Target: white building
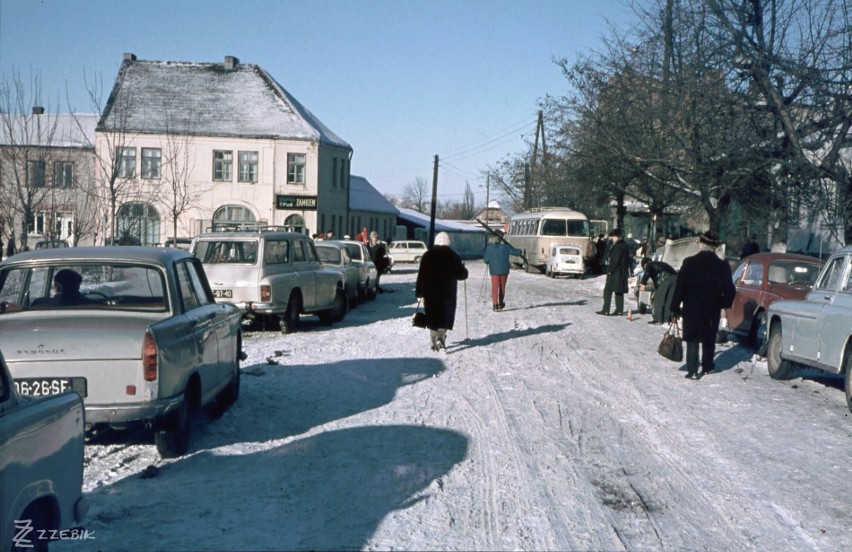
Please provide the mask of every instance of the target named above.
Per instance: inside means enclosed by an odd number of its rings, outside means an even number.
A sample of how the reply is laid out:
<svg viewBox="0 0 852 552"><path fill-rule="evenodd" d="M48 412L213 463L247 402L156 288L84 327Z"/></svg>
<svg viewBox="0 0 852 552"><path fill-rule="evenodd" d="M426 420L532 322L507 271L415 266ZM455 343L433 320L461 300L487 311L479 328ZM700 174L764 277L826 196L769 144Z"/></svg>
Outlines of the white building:
<svg viewBox="0 0 852 552"><path fill-rule="evenodd" d="M264 226L277 226L308 233L333 231L338 237L350 231L349 200L351 146L331 131L258 65L243 64L230 55L221 63L143 61L126 53L108 102L96 129L96 152L102 166L98 177L110 213L115 212L117 237L132 243L153 244L165 242L168 237L189 237L211 229ZM112 223L105 223L104 236L111 236Z"/></svg>

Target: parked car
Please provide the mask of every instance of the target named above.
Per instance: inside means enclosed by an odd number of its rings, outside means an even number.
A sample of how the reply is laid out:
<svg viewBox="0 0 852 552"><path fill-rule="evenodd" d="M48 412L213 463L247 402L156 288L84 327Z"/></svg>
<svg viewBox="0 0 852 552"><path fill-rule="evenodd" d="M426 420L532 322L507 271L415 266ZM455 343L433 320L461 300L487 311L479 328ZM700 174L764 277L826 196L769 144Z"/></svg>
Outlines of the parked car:
<svg viewBox="0 0 852 552"><path fill-rule="evenodd" d="M344 290L349 306L353 307L357 304L359 297L359 293L360 271L358 266L353 263L348 248L344 243L334 240L323 240L315 243L318 255L322 263L325 267L333 268L341 272L344 277Z"/></svg>
<svg viewBox="0 0 852 552"><path fill-rule="evenodd" d="M35 243L34 249L44 249L65 248L69 247L67 240L61 239L52 239L50 240L42 240Z"/></svg>
<svg viewBox="0 0 852 552"><path fill-rule="evenodd" d="M836 374L845 374L845 389L847 404L852 413L852 247L847 246L832 255L825 264L812 289L803 300L783 300L772 303L768 310L768 332L769 338L767 354L768 372L773 379L788 379L798 363Z"/></svg>
<svg viewBox="0 0 852 552"><path fill-rule="evenodd" d="M737 291L731 308L725 309L720 328L721 333L732 333L747 340L761 356L766 355L767 333L767 310L770 304L781 299L803 299L811 289L823 264L821 260L807 256L784 253L766 252L748 256L737 265L733 272L733 280Z"/></svg>
<svg viewBox="0 0 852 552"><path fill-rule="evenodd" d="M68 529L82 522L87 509L87 502L82 493L84 450L84 412L83 401L79 394L70 391L60 395L36 399L18 395L2 354L0 353L0 471L0 550L48 549L44 531Z"/></svg>
<svg viewBox="0 0 852 552"><path fill-rule="evenodd" d="M388 247L388 253L393 259L394 263L406 262L419 263L423 255L428 250L426 245L423 241L409 240L403 240L390 243Z"/></svg>
<svg viewBox="0 0 852 552"><path fill-rule="evenodd" d="M583 252L579 247L571 245L558 245L552 245L545 266L545 274L552 278L563 275L569 275L575 277L582 278L585 273L585 266L583 256Z"/></svg>
<svg viewBox="0 0 852 552"><path fill-rule="evenodd" d="M177 457L188 450L192 413L215 399L226 406L238 399L240 385L241 317L236 306L216 303L200 261L187 252L177 249L107 246L32 251L15 255L0 263L0 345L20 393L30 395L49 395L73 389L84 398L87 428L104 424L120 430L141 422L153 428L155 444L162 457ZM61 293L51 296L51 289L61 287Z"/></svg>
<svg viewBox="0 0 852 552"><path fill-rule="evenodd" d="M316 314L325 323L337 322L344 318L349 308L344 289L344 278L340 271L323 267L316 250L315 243L309 237L298 233L270 231L235 231L206 233L194 238L190 249L203 263L217 301L235 304L247 319L276 321L284 334L297 329L301 314Z"/></svg>
<svg viewBox="0 0 852 552"><path fill-rule="evenodd" d="M365 244L361 242L352 240L343 240L342 242L347 247L353 264L359 268L359 297L362 302L367 299L374 300L377 294L377 289L378 273L375 265L370 256L369 250Z"/></svg>

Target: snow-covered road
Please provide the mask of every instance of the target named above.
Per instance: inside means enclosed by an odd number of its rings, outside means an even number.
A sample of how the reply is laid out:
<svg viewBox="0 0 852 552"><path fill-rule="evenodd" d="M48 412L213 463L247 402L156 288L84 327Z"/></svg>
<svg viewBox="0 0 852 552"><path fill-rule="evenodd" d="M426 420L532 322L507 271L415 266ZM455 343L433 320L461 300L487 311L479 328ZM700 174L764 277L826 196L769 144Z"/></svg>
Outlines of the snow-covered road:
<svg viewBox="0 0 852 552"><path fill-rule="evenodd" d="M389 292L351 311L342 323L326 327L309 317L300 333L254 332L246 336L241 398L227 413L197 422L189 456L163 462L142 435L87 445L86 491L91 507L86 524L95 540L59 543L56 549L149 550L393 550L852 550L852 426L840 380L808 371L785 383L769 379L764 361L753 359L751 349L733 344L718 348L717 372L697 381L683 379L684 370L655 353L663 328L646 324L648 316L627 319L597 316L604 279L558 280L512 271L505 311L492 313L483 263L472 261L470 279L460 289L458 320L446 353L431 352L427 331L410 327L415 267L408 264L382 280Z"/></svg>

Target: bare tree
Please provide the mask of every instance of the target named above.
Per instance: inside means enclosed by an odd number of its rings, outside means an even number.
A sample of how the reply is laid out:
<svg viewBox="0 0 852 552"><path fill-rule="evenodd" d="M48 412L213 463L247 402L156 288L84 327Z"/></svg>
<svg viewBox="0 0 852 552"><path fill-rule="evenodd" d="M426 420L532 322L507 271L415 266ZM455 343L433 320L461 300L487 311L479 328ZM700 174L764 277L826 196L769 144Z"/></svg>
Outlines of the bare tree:
<svg viewBox="0 0 852 552"><path fill-rule="evenodd" d="M425 213L429 207L429 199L431 195L430 191L430 187L426 179L422 177L416 177L414 181L405 185L400 198L400 206L414 210L420 213Z"/></svg>
<svg viewBox="0 0 852 552"><path fill-rule="evenodd" d="M195 164L195 159L190 150L190 140L189 129L192 125L192 116L191 112L184 120L184 128L176 128L172 119L167 112L165 124L166 132L162 163L163 170L162 181L162 193L158 194L159 201L166 209L172 221L172 235L176 240L179 236L178 231L178 221L182 215L197 205L198 199L210 189L191 185L190 180Z"/></svg>
<svg viewBox="0 0 852 552"><path fill-rule="evenodd" d="M4 211L3 218L11 227L10 238L14 235L14 220L20 224L19 249L28 250L28 235L36 230L36 216L40 209L45 207L50 190L47 185L47 169L57 130L57 119L55 113L45 112L44 107L39 105L41 98L41 88L40 79L36 74L26 86L19 72L14 72L10 81L4 78L0 83L0 131L2 135L0 142L0 183L0 194ZM52 230L51 222L41 219L43 234L49 234Z"/></svg>

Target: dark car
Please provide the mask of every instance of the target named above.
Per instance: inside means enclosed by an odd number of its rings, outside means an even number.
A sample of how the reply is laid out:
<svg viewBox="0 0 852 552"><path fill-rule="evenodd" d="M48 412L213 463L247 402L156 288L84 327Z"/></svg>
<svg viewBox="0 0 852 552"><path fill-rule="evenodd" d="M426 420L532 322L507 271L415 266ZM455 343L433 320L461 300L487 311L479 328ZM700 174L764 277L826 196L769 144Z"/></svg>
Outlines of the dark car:
<svg viewBox="0 0 852 552"><path fill-rule="evenodd" d="M748 256L737 265L733 273L733 278L737 293L732 306L725 310L727 328L723 325L721 331L733 333L747 340L762 357L766 354L767 336L767 309L772 302L782 299L803 300L811 289L823 265L821 260L812 257L785 253L767 252Z"/></svg>

